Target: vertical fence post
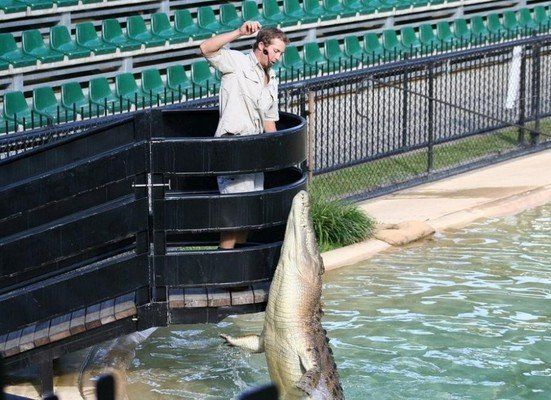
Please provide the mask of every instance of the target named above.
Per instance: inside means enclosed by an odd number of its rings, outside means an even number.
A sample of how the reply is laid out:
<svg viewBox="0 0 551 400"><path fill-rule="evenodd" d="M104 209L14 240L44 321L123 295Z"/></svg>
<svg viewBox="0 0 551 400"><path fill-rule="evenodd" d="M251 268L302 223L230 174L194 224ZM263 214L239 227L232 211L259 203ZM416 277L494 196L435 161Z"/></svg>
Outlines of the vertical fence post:
<svg viewBox="0 0 551 400"><path fill-rule="evenodd" d="M541 52L540 43L536 42L533 44L532 65L532 113L534 117L535 124L533 129L530 133L530 144L535 145L538 143L540 126L540 106L541 102L540 89L541 79L540 75L541 69Z"/></svg>
<svg viewBox="0 0 551 400"><path fill-rule="evenodd" d="M429 70L428 71L428 124L427 130L428 132L428 151L427 168L427 172L430 172L433 168L434 156L433 152L434 136L434 76L433 65L431 62L428 66Z"/></svg>
<svg viewBox="0 0 551 400"><path fill-rule="evenodd" d="M526 48L524 47L521 54L520 74L519 91L519 116L517 124L523 128L518 128L518 143L522 146L525 142L525 128L524 130L526 115L525 116L526 106Z"/></svg>
<svg viewBox="0 0 551 400"><path fill-rule="evenodd" d="M402 96L402 118L401 137L402 135L401 144L402 148L407 146L408 119L408 106L409 108L408 99L409 99L408 94L408 69L406 68L403 75ZM410 57L405 54L405 62Z"/></svg>
<svg viewBox="0 0 551 400"><path fill-rule="evenodd" d="M314 164L314 137L315 133L314 129L315 123L315 91L308 91L308 109L307 113L308 119L308 131L307 155L308 159L307 163L308 177L308 185L310 185L312 181L313 176Z"/></svg>

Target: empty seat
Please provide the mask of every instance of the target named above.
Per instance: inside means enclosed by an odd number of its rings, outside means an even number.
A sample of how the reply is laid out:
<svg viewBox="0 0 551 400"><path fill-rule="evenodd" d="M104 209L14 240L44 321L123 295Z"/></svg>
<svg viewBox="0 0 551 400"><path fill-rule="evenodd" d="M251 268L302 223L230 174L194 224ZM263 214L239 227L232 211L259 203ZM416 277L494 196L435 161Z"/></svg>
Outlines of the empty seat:
<svg viewBox="0 0 551 400"><path fill-rule="evenodd" d="M95 29L91 22L85 22L76 24L76 43L80 46L84 47L92 51L95 55L107 54L116 52L117 47L111 44L104 42L99 38Z"/></svg>
<svg viewBox="0 0 551 400"><path fill-rule="evenodd" d="M348 17L353 16L357 13L356 12L355 10L348 9L341 4L338 0L322 0L323 4L323 7L327 12L340 15L342 17Z"/></svg>
<svg viewBox="0 0 551 400"><path fill-rule="evenodd" d="M387 12L392 11L395 7L396 1L391 1L387 3L385 0L362 0L362 2L367 11L374 12L376 11L381 12Z"/></svg>
<svg viewBox="0 0 551 400"><path fill-rule="evenodd" d="M236 7L232 4L229 3L220 5L220 20L221 24L228 27L233 29L237 29L241 27L244 22L243 18L238 15Z"/></svg>
<svg viewBox="0 0 551 400"><path fill-rule="evenodd" d="M501 23L499 15L495 13L491 13L486 17L488 30L490 33L490 37L492 41L499 41L502 37L502 36L506 34L506 28Z"/></svg>
<svg viewBox="0 0 551 400"><path fill-rule="evenodd" d="M197 13L197 22L199 27L217 34L231 30L231 28L223 25L218 21L216 19L214 12L211 7L207 6L203 6L198 8Z"/></svg>
<svg viewBox="0 0 551 400"><path fill-rule="evenodd" d="M167 80L166 84L167 88L171 90L171 97L173 92L178 95L176 99L183 96L188 97L195 97L191 91L192 87L192 84L183 66L184 65L174 65L167 68ZM173 100L170 97L169 100Z"/></svg>
<svg viewBox="0 0 551 400"><path fill-rule="evenodd" d="M86 117L95 116L100 116L103 112L103 108L97 104L93 104L88 97L85 96L79 82L69 82L61 85L61 105L63 108L71 110L75 114L79 114Z"/></svg>
<svg viewBox="0 0 551 400"><path fill-rule="evenodd" d="M4 70L9 69L9 64L10 66L9 62L2 60L0 60L0 70Z"/></svg>
<svg viewBox="0 0 551 400"><path fill-rule="evenodd" d="M128 18L126 28L128 36L131 39L144 44L147 47L164 46L166 39L153 35L148 29L145 22L141 16L136 15Z"/></svg>
<svg viewBox="0 0 551 400"><path fill-rule="evenodd" d="M132 104L138 107L143 107L144 104L146 104L143 92L140 90L132 73L129 72L120 74L115 77L115 93L122 101L122 110L130 110Z"/></svg>
<svg viewBox="0 0 551 400"><path fill-rule="evenodd" d="M27 128L32 126L31 110L22 92L18 91L4 93L3 106L3 114L5 119L12 122L17 125L22 125Z"/></svg>
<svg viewBox="0 0 551 400"><path fill-rule="evenodd" d="M313 74L328 72L334 70L338 70L338 65L334 65L328 62L326 58L323 56L317 43L305 43L303 51L304 61L306 68L306 74Z"/></svg>
<svg viewBox="0 0 551 400"><path fill-rule="evenodd" d="M53 4L52 0L17 0L17 1L26 5L32 9L35 10L44 9L48 9L53 8Z"/></svg>
<svg viewBox="0 0 551 400"><path fill-rule="evenodd" d="M548 27L550 23L550 17L543 6L536 6L534 9L534 20L537 25L541 28L544 27Z"/></svg>
<svg viewBox="0 0 551 400"><path fill-rule="evenodd" d="M368 14L372 12L370 8L369 7L365 7L361 0L343 0L342 3L345 8L354 12L355 13Z"/></svg>
<svg viewBox="0 0 551 400"><path fill-rule="evenodd" d="M3 10L5 14L6 13L10 13L25 12L26 10L26 5L22 3L15 0L0 0L0 10Z"/></svg>
<svg viewBox="0 0 551 400"><path fill-rule="evenodd" d="M78 5L78 0L52 0L53 2L53 3L57 4L58 7L66 7Z"/></svg>
<svg viewBox="0 0 551 400"><path fill-rule="evenodd" d="M58 101L52 88L48 86L46 87L41 87L33 90L33 111L37 113L37 115L42 116L47 120L54 123L66 122L74 120L75 114L69 109L61 107L60 103Z"/></svg>
<svg viewBox="0 0 551 400"><path fill-rule="evenodd" d="M121 110L122 106L122 99L120 99L112 91L108 81L105 77L93 78L95 79L90 80L89 88L89 92L90 100L92 103L102 107L105 113L109 112L113 113Z"/></svg>
<svg viewBox="0 0 551 400"><path fill-rule="evenodd" d="M78 45L73 41L69 32L66 26L53 26L50 31L50 47L55 50L62 53L71 59L86 57L90 56L91 50Z"/></svg>
<svg viewBox="0 0 551 400"><path fill-rule="evenodd" d="M349 58L351 57L357 60L365 61L365 55L360 43L358 37L354 36L346 36L344 39L344 51L345 55Z"/></svg>
<svg viewBox="0 0 551 400"><path fill-rule="evenodd" d="M371 62L377 62L385 58L385 49L382 44L377 34L373 32L369 32L363 37L364 51L367 55L367 59Z"/></svg>
<svg viewBox="0 0 551 400"><path fill-rule="evenodd" d="M0 59L10 63L14 67L16 68L34 65L36 64L36 57L23 53L18 47L12 34L8 33L2 33L0 36Z"/></svg>
<svg viewBox="0 0 551 400"><path fill-rule="evenodd" d="M274 24L276 24L282 27L296 25L299 21L295 18L293 18L284 14L279 7L277 0L263 0L262 5L262 10L264 18L270 21Z"/></svg>
<svg viewBox="0 0 551 400"><path fill-rule="evenodd" d="M515 12L511 11L505 11L503 14L503 26L506 30L515 32L519 30L520 26L517 20L517 17Z"/></svg>
<svg viewBox="0 0 551 400"><path fill-rule="evenodd" d="M458 42L452 31L449 23L445 21L437 22L437 37L440 41L442 46L446 49L450 49L453 47L455 47Z"/></svg>
<svg viewBox="0 0 551 400"><path fill-rule="evenodd" d="M525 8L524 8L518 11L518 19L519 27L523 29L530 29L537 30L539 27L538 23L532 18L532 15L529 9Z"/></svg>
<svg viewBox="0 0 551 400"><path fill-rule="evenodd" d="M117 19L107 19L102 21L102 37L105 42L117 47L122 51L128 51L139 50L142 44L136 41L131 39L125 35L119 22Z"/></svg>
<svg viewBox="0 0 551 400"><path fill-rule="evenodd" d="M3 115L0 115L0 134L3 134L11 132L15 130L15 125L14 121L4 118Z"/></svg>
<svg viewBox="0 0 551 400"><path fill-rule="evenodd" d="M468 26L467 21L462 18L454 20L453 27L454 27L453 32L455 37L459 42L460 45L463 46L467 45L471 40L472 38L472 33Z"/></svg>
<svg viewBox="0 0 551 400"><path fill-rule="evenodd" d="M176 10L174 13L174 22L175 30L191 37L195 40L205 39L212 36L213 34L212 32L198 27L193 20L190 13L186 8L181 10Z"/></svg>
<svg viewBox="0 0 551 400"><path fill-rule="evenodd" d="M319 0L303 0L303 7L306 14L319 19L322 21L327 20L333 19L337 18L338 14L336 13L329 12L323 8L320 4Z"/></svg>
<svg viewBox="0 0 551 400"><path fill-rule="evenodd" d="M476 44L485 42L490 35L490 33L487 28L481 16L475 16L470 19L470 29L472 36L472 41Z"/></svg>
<svg viewBox="0 0 551 400"><path fill-rule="evenodd" d="M348 58L344 52L343 52L337 39L329 39L324 42L324 54L329 63L329 65L333 67L333 69L337 70L349 68L357 64L357 60L352 57Z"/></svg>
<svg viewBox="0 0 551 400"><path fill-rule="evenodd" d="M395 59L401 57L403 53L408 52L401 43L398 38L396 31L392 30L393 29L389 29L382 32L382 44L386 54L385 53L386 58Z"/></svg>
<svg viewBox="0 0 551 400"><path fill-rule="evenodd" d="M403 27L400 32L400 39L403 46L408 52L412 54L416 54L420 51L422 46L421 42L417 36L415 31L413 27Z"/></svg>
<svg viewBox="0 0 551 400"><path fill-rule="evenodd" d="M177 102L180 98L179 93L173 94L171 89L163 83L159 70L152 68L142 71L141 76L141 82L142 88L145 98L145 105L149 106L149 107L162 104L166 102L170 103L172 99Z"/></svg>
<svg viewBox="0 0 551 400"><path fill-rule="evenodd" d="M215 86L215 79L213 75L207 62L202 60L192 63L191 68L191 75L192 83L196 85L200 96L210 93L214 92Z"/></svg>
<svg viewBox="0 0 551 400"><path fill-rule="evenodd" d="M318 17L311 14L307 14L300 5L299 0L283 0L283 12L287 17L301 21L301 23L306 24L316 22L318 21Z"/></svg>
<svg viewBox="0 0 551 400"><path fill-rule="evenodd" d="M435 50L440 48L440 42L437 36L435 35L433 26L429 24L423 24L419 26L419 38L425 52L431 52Z"/></svg>
<svg viewBox="0 0 551 400"><path fill-rule="evenodd" d="M287 46L282 58L281 65L281 77L287 80L295 79L302 75L304 71L304 64L297 47L292 45Z"/></svg>
<svg viewBox="0 0 551 400"><path fill-rule="evenodd" d="M182 32L177 31L171 24L168 15L164 13L156 13L151 16L151 30L153 34L164 39L170 41L168 42L172 44L177 43L181 43L186 42L190 40L190 35Z"/></svg>
<svg viewBox="0 0 551 400"><path fill-rule="evenodd" d="M51 62L62 61L65 56L61 53L56 51L45 45L43 38L38 29L22 31L22 46L23 52L28 54L36 58L45 63Z"/></svg>
<svg viewBox="0 0 551 400"><path fill-rule="evenodd" d="M260 23L264 27L276 26L278 24L272 21L269 21L262 16L258 9L257 3L253 0L246 0L242 2L241 8L243 19L246 21L256 21Z"/></svg>

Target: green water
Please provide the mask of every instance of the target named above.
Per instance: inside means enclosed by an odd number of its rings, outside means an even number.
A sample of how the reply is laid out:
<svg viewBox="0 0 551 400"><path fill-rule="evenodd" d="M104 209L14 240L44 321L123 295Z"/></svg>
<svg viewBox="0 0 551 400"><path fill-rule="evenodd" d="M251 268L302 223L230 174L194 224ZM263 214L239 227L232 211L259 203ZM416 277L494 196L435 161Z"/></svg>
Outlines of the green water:
<svg viewBox="0 0 551 400"><path fill-rule="evenodd" d="M323 323L328 331L347 399L551 399L551 204L515 216L488 220L474 224L464 229L436 236L433 240L382 254L364 263L328 273L325 278L324 293L325 315ZM234 335L261 332L263 314L229 318L216 325L179 326L158 330L147 343L142 344L129 374L129 393L133 399L230 399L247 388L269 381L264 355L250 355L240 350L224 346L218 336L222 332Z"/></svg>

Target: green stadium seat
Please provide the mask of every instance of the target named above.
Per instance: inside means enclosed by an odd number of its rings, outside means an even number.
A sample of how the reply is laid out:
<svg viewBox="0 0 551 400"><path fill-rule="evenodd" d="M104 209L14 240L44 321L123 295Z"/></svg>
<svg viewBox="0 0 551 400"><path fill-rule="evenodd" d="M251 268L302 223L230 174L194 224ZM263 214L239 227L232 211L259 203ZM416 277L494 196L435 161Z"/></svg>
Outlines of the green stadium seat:
<svg viewBox="0 0 551 400"><path fill-rule="evenodd" d="M354 13L367 14L371 13L373 11L369 8L364 6L364 5L361 0L343 0L342 4L345 8L354 12Z"/></svg>
<svg viewBox="0 0 551 400"><path fill-rule="evenodd" d="M53 2L53 3L57 4L58 7L66 7L78 5L78 0L52 0Z"/></svg>
<svg viewBox="0 0 551 400"><path fill-rule="evenodd" d="M449 23L445 21L441 21L437 23L437 38L440 40L441 44L444 49L450 49L456 46L458 42L452 31Z"/></svg>
<svg viewBox="0 0 551 400"><path fill-rule="evenodd" d="M291 45L287 46L282 58L280 71L281 75L279 76L287 80L296 79L304 73L304 63L296 46Z"/></svg>
<svg viewBox="0 0 551 400"><path fill-rule="evenodd" d="M146 26L145 22L141 16L136 15L128 18L126 28L128 36L131 39L144 44L147 48L148 47L164 46L166 41L164 38L158 37L154 35L150 32Z"/></svg>
<svg viewBox="0 0 551 400"><path fill-rule="evenodd" d="M368 32L370 33L365 34L363 38L364 51L367 56L367 60L372 63L377 62L385 58L386 54L385 48L383 46L377 34L373 32Z"/></svg>
<svg viewBox="0 0 551 400"><path fill-rule="evenodd" d="M243 18L238 15L236 7L230 3L220 5L220 20L221 24L228 27L233 29L237 29L241 27L244 22Z"/></svg>
<svg viewBox="0 0 551 400"><path fill-rule="evenodd" d="M303 0L303 7L306 14L320 19L322 21L338 18L338 14L336 13L329 12L320 5L319 0Z"/></svg>
<svg viewBox="0 0 551 400"><path fill-rule="evenodd" d="M14 121L9 120L0 115L0 134L5 134L11 132L15 130L15 125Z"/></svg>
<svg viewBox="0 0 551 400"><path fill-rule="evenodd" d="M58 123L71 121L75 119L75 114L70 110L62 107L58 101L53 90L49 85L45 87L41 87L33 90L33 110L37 115L45 117L46 120L50 119L54 123Z"/></svg>
<svg viewBox="0 0 551 400"><path fill-rule="evenodd" d="M507 31L500 21L499 15L495 13L492 13L486 16L487 23L487 27L490 34L491 41L497 41L501 40L503 36L507 33Z"/></svg>
<svg viewBox="0 0 551 400"><path fill-rule="evenodd" d="M115 53L117 49L117 47L111 44L103 42L98 36L92 22L84 22L76 24L76 42L79 46L84 47L92 51L96 55Z"/></svg>
<svg viewBox="0 0 551 400"><path fill-rule="evenodd" d="M358 37L354 36L346 36L344 39L344 54L349 60L351 56L353 58L356 60L365 60L365 54L363 50L359 41Z"/></svg>
<svg viewBox="0 0 551 400"><path fill-rule="evenodd" d="M174 20L175 30L191 37L195 40L199 40L208 38L212 36L212 32L198 27L193 20L190 13L186 8L181 10L176 10L174 13Z"/></svg>
<svg viewBox="0 0 551 400"><path fill-rule="evenodd" d="M382 44L385 51L385 58L388 59L395 60L401 57L403 53L405 53L409 50L405 48L398 39L396 31L391 29L387 29L382 32Z"/></svg>
<svg viewBox="0 0 551 400"><path fill-rule="evenodd" d="M198 92L200 96L205 95L209 93L213 93L215 88L215 79L210 69L209 65L206 61L200 60L202 61L197 61L191 64L191 77L192 83L198 86L195 88Z"/></svg>
<svg viewBox="0 0 551 400"><path fill-rule="evenodd" d="M91 50L80 46L75 43L72 39L70 34L66 26L59 25L61 26L55 26L50 29L50 47L55 50L64 54L70 59L86 57L90 56Z"/></svg>
<svg viewBox="0 0 551 400"><path fill-rule="evenodd" d="M323 55L320 50L318 43L311 43L305 43L303 50L303 57L306 68L307 75L308 74L316 75L318 72L325 73L330 71L334 71L340 69L338 64L329 63L327 59Z"/></svg>
<svg viewBox="0 0 551 400"><path fill-rule="evenodd" d="M325 57L328 61L330 66L334 66L334 69L339 70L350 68L358 64L357 60L352 57L347 57L347 55L343 52L337 39L329 39L324 42L324 53Z"/></svg>
<svg viewBox="0 0 551 400"><path fill-rule="evenodd" d="M32 9L32 10L47 9L53 8L53 4L52 0L16 0L19 2L24 4Z"/></svg>
<svg viewBox="0 0 551 400"><path fill-rule="evenodd" d="M168 15L164 13L156 13L151 15L151 30L154 35L163 38L168 41L172 44L177 43L181 43L186 42L190 40L190 35L178 31L173 28L170 22Z"/></svg>
<svg viewBox="0 0 551 400"><path fill-rule="evenodd" d="M465 46L470 43L473 38L471 30L469 28L466 19L460 18L453 21L453 30L454 36L458 42L461 47Z"/></svg>
<svg viewBox="0 0 551 400"><path fill-rule="evenodd" d="M11 33L0 33L0 59L10 63L14 68L36 65L36 57L23 53L18 47L16 43L14 38Z"/></svg>
<svg viewBox="0 0 551 400"><path fill-rule="evenodd" d="M183 66L184 65L174 65L167 68L167 79L166 86L171 90L171 94L175 92L175 99L181 96L190 97L194 97L192 91L192 83L187 74Z"/></svg>
<svg viewBox="0 0 551 400"><path fill-rule="evenodd" d="M261 13L259 12L257 3L253 0L244 0L241 5L242 16L245 21L256 21L260 23L264 27L274 27L278 24L271 21L269 21L263 17Z"/></svg>
<svg viewBox="0 0 551 400"><path fill-rule="evenodd" d="M518 19L519 27L523 29L536 30L540 27L539 26L537 22L532 18L532 15L529 9L525 8L518 10Z"/></svg>
<svg viewBox="0 0 551 400"><path fill-rule="evenodd" d="M262 8L263 17L269 21L282 27L288 26L297 25L299 21L295 18L293 18L284 14L279 7L277 0L263 0L262 3L263 7Z"/></svg>
<svg viewBox="0 0 551 400"><path fill-rule="evenodd" d="M199 27L208 31L218 34L231 30L231 28L223 25L218 21L216 19L214 12L212 8L208 6L202 6L197 9L197 22Z"/></svg>
<svg viewBox="0 0 551 400"><path fill-rule="evenodd" d="M141 81L142 89L145 99L145 105L150 107L166 103L170 103L172 98L175 101L179 101L178 93L172 94L170 88L163 83L159 70L153 68L142 71L141 76Z"/></svg>
<svg viewBox="0 0 551 400"><path fill-rule="evenodd" d="M377 11L380 12L386 12L393 11L395 2L390 3L386 3L385 0L362 0L362 2L366 10L371 11L369 12L373 13Z"/></svg>
<svg viewBox="0 0 551 400"><path fill-rule="evenodd" d="M421 24L419 27L419 38L425 52L432 52L435 50L440 49L441 43L436 35L435 35L433 27L431 24Z"/></svg>
<svg viewBox="0 0 551 400"><path fill-rule="evenodd" d="M338 14L342 17L350 17L355 15L356 11L348 9L339 2L339 0L322 0L323 6L323 7L326 11L334 14Z"/></svg>
<svg viewBox="0 0 551 400"><path fill-rule="evenodd" d="M147 104L144 94L139 88L133 75L131 72L130 72L120 74L115 77L115 92L116 96L122 99L122 106L123 110L130 110L132 104L138 108L142 107Z"/></svg>
<svg viewBox="0 0 551 400"><path fill-rule="evenodd" d="M536 6L533 11L534 11L534 20L538 27L548 27L550 23L550 17L549 15L543 6Z"/></svg>
<svg viewBox="0 0 551 400"><path fill-rule="evenodd" d="M105 0L81 0L83 4L89 4L100 3L104 1Z"/></svg>
<svg viewBox="0 0 551 400"><path fill-rule="evenodd" d="M3 115L5 119L17 125L23 125L25 129L32 126L33 119L31 116L31 110L22 92L18 91L4 93L3 106Z"/></svg>
<svg viewBox="0 0 551 400"><path fill-rule="evenodd" d="M61 85L61 106L65 109L71 110L73 113L81 115L85 117L95 116L99 116L103 114L103 108L97 104L93 104L84 94L79 82L69 82Z"/></svg>
<svg viewBox="0 0 551 400"><path fill-rule="evenodd" d="M289 18L295 19L301 21L302 24L306 24L313 23L318 21L318 17L306 13L300 5L299 0L283 0L283 11L285 15Z"/></svg>
<svg viewBox="0 0 551 400"><path fill-rule="evenodd" d="M138 50L141 48L142 44L127 37L123 32L120 22L116 19L107 19L102 21L102 35L103 41L120 49L120 51L129 51Z"/></svg>
<svg viewBox="0 0 551 400"><path fill-rule="evenodd" d="M400 39L404 49L407 49L407 52L411 54L416 54L420 52L422 47L421 41L419 39L413 27L403 27L400 32Z"/></svg>
<svg viewBox="0 0 551 400"><path fill-rule="evenodd" d="M9 64L10 66L9 62L1 60L0 61L0 70L4 70L9 69Z"/></svg>
<svg viewBox="0 0 551 400"><path fill-rule="evenodd" d="M15 0L0 0L0 10L3 10L5 14L6 13L12 13L25 12L27 7L26 6L26 5Z"/></svg>
<svg viewBox="0 0 551 400"><path fill-rule="evenodd" d="M505 11L503 14L503 26L506 30L511 31L517 31L521 28L517 20L516 12L508 10L510 11Z"/></svg>
<svg viewBox="0 0 551 400"><path fill-rule="evenodd" d="M476 44L484 43L489 37L490 33L486 26L482 17L480 16L475 16L470 19L470 30L472 35L471 37L471 41Z"/></svg>
<svg viewBox="0 0 551 400"><path fill-rule="evenodd" d="M42 62L46 63L60 61L64 60L64 55L52 49L44 44L43 37L38 29L22 31L22 48L23 52L32 56L38 59Z"/></svg>
<svg viewBox="0 0 551 400"><path fill-rule="evenodd" d="M97 78L90 79L89 90L89 94L91 103L101 106L105 113L110 112L114 113L120 111L122 103L120 99L114 94L110 87L108 80L104 77Z"/></svg>

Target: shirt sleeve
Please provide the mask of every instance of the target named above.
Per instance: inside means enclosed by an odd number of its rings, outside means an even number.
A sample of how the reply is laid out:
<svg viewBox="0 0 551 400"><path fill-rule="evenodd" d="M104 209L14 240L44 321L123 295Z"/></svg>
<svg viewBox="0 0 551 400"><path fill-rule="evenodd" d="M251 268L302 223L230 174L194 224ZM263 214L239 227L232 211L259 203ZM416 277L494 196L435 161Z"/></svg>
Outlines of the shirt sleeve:
<svg viewBox="0 0 551 400"><path fill-rule="evenodd" d="M237 70L240 63L240 59L243 55L239 51L228 49L223 47L216 52L210 55L205 57L206 59L212 67L218 70L223 74L233 73Z"/></svg>
<svg viewBox="0 0 551 400"><path fill-rule="evenodd" d="M265 112L264 119L267 121L278 121L279 119L279 111L278 90L278 86L276 83L274 86L270 88L271 96L272 94L273 101L269 109Z"/></svg>

